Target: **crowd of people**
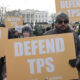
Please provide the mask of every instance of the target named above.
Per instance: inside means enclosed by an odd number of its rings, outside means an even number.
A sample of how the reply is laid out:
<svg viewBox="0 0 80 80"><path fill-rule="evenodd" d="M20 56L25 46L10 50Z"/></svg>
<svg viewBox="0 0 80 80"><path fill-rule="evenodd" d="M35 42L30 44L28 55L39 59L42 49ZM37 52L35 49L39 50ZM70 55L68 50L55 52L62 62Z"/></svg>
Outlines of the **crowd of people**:
<svg viewBox="0 0 80 80"><path fill-rule="evenodd" d="M36 30L34 31L33 32L32 27L27 26L23 27L21 33L18 32L15 28L11 29L8 30L8 38L11 39L18 38L22 38L36 36L47 35L56 34L69 33L73 33L74 35L75 46L76 54L76 59L70 60L69 61L70 66L75 67L76 67L78 72L79 78L79 80L80 80L80 42L78 34L79 33L74 31L74 29L73 31L69 25L69 19L68 15L62 12L57 14L55 19L54 28L47 28L44 32L42 29L42 33L38 35ZM5 56L4 58L0 58L0 80L3 80L3 71L5 75L6 72L6 69L4 68L7 68L3 66L5 66Z"/></svg>

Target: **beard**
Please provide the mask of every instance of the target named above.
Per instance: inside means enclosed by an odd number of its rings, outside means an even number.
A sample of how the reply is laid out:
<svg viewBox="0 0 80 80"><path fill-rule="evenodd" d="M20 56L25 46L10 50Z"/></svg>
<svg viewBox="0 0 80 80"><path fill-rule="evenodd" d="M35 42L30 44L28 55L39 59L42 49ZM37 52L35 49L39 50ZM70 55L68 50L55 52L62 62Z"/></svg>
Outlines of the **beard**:
<svg viewBox="0 0 80 80"><path fill-rule="evenodd" d="M61 25L59 29L64 30L67 28L65 25L62 25L62 27Z"/></svg>

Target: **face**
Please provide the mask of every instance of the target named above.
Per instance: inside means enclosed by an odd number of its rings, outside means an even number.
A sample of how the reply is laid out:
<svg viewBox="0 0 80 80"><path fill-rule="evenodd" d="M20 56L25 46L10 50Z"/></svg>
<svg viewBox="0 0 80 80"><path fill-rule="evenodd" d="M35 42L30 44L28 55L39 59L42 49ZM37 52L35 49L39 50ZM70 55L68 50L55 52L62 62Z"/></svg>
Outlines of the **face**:
<svg viewBox="0 0 80 80"><path fill-rule="evenodd" d="M17 32L15 32L15 36L18 36L20 34Z"/></svg>
<svg viewBox="0 0 80 80"><path fill-rule="evenodd" d="M62 20L57 21L55 24L56 27L61 30L65 30L68 26L69 21L64 19L60 19Z"/></svg>
<svg viewBox="0 0 80 80"><path fill-rule="evenodd" d="M23 36L25 37L29 37L30 35L30 33L28 32L23 32Z"/></svg>

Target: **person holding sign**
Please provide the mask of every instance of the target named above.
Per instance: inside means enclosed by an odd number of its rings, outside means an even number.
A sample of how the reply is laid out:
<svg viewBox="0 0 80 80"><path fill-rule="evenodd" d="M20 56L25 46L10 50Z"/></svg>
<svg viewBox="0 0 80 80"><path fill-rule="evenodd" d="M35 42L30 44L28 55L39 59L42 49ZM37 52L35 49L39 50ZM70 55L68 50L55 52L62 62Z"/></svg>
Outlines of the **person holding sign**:
<svg viewBox="0 0 80 80"><path fill-rule="evenodd" d="M74 36L75 43L76 53L77 59L78 57L80 53L79 52L80 48L79 43L78 36L75 32L71 30L68 24L69 24L69 19L68 15L62 12L60 13L58 13L55 20L55 29L53 30L47 31L49 32L44 33L44 35L56 34L67 33L73 32ZM76 58L75 60L70 61L71 66L74 67L76 66L76 60L75 62ZM80 69L77 67L79 74L79 80L80 80ZM73 64L72 65L72 63L73 63Z"/></svg>
<svg viewBox="0 0 80 80"><path fill-rule="evenodd" d="M33 35L32 31L30 27L26 26L27 27L22 28L22 33L23 37L28 37L33 36Z"/></svg>

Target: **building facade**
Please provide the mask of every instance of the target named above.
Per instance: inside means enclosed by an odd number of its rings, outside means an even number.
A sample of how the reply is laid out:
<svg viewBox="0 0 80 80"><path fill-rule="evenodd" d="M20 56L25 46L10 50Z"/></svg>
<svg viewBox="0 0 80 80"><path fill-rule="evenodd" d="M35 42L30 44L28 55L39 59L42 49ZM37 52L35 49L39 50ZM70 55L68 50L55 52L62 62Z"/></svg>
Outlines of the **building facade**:
<svg viewBox="0 0 80 80"><path fill-rule="evenodd" d="M39 23L47 23L48 21L48 12L47 11L43 11L33 10L28 9L23 11L22 10L22 14L24 23L34 23L32 24Z"/></svg>
<svg viewBox="0 0 80 80"><path fill-rule="evenodd" d="M4 17L3 20L4 21L5 16L22 16L23 18L23 23L30 23L31 25L31 23L35 26L36 23L47 23L48 21L48 11L42 11L31 9L27 9L25 10L19 10L7 11L3 17ZM0 22L2 18L1 17L0 15Z"/></svg>

